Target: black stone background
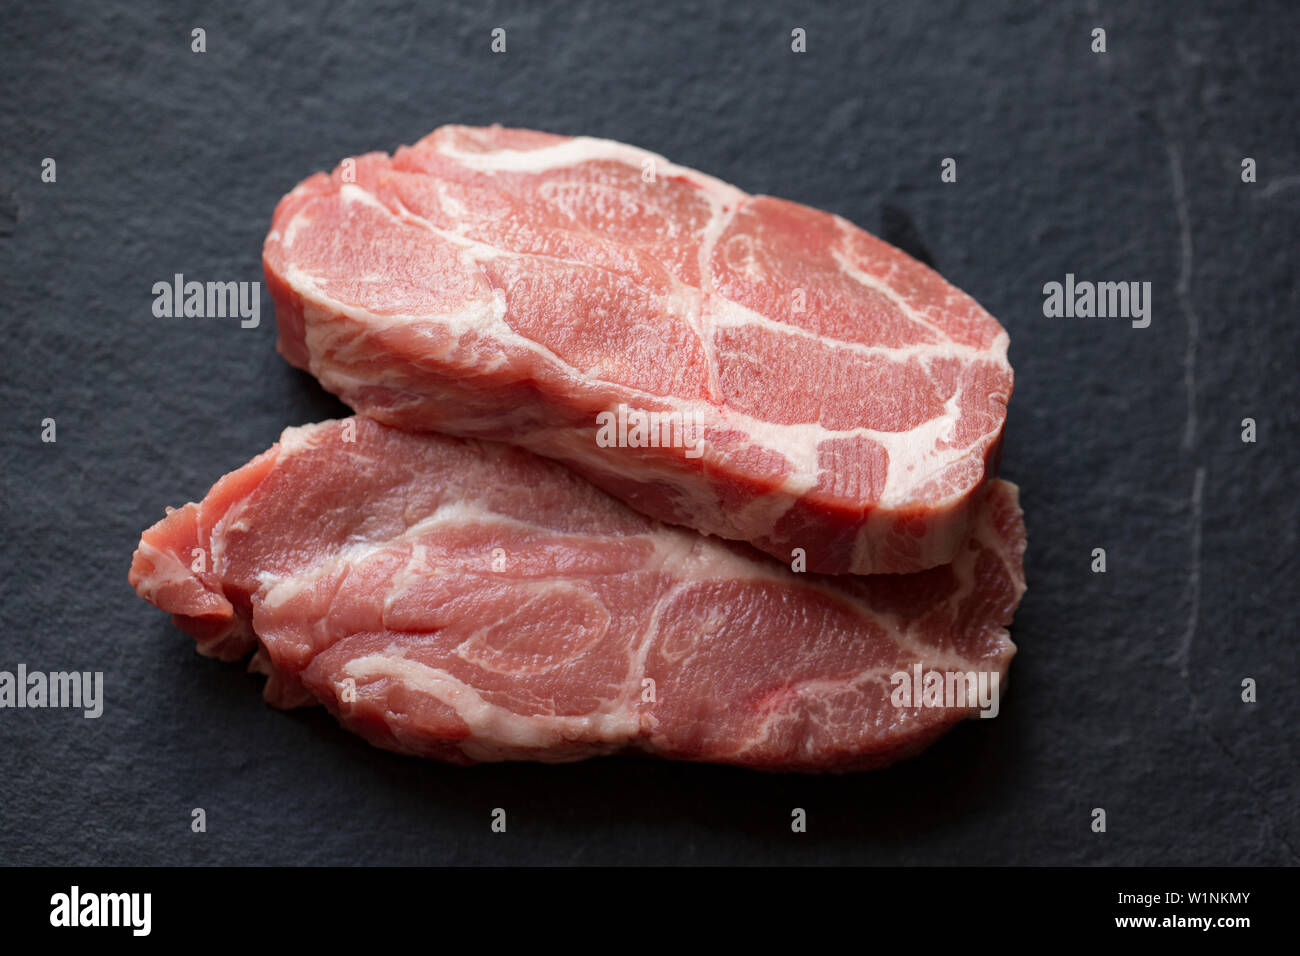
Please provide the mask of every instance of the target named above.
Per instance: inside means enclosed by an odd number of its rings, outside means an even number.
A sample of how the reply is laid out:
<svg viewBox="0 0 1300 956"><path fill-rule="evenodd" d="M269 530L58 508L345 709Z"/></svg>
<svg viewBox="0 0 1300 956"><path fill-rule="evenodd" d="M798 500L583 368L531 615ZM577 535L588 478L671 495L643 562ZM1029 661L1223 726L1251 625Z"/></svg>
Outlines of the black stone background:
<svg viewBox="0 0 1300 956"><path fill-rule="evenodd" d="M277 2L256 8L193 3L5 4L0 52L0 301L3 305L4 555L0 668L104 670L108 703L97 722L68 711L0 710L0 863L721 863L1295 864L1300 840L1296 779L1297 212L1300 208L1297 6L1286 3L623 4ZM201 280L261 280L260 247L276 200L304 176L361 151L393 149L449 122L517 125L627 140L755 191L830 209L930 257L1009 328L1016 376L1002 470L1021 485L1030 533L1027 595L1012 629L1020 650L998 720L968 722L924 755L882 773L815 779L618 757L559 767L513 765L458 769L382 753L339 729L322 710L281 713L260 702L261 678L195 655L191 641L128 589L125 571L141 530L271 444L283 428L339 414L342 407L276 356L270 298L255 331L230 320L154 319L151 286L177 272ZM1069 272L1090 280L1151 280L1154 321L1143 331L1117 320L1044 318L1041 287ZM1089 572L1091 548L1107 548L1109 573ZM1107 28L1109 53L1089 52L1092 27ZM958 159L958 184L940 183L942 157ZM791 807L808 810L808 833L790 833ZM489 812L508 809L509 833L491 834ZM507 28L508 53L488 52L494 26ZM1260 682L1256 705L1238 699L1245 676ZM208 833L190 833L192 807L206 808ZM190 52L192 27L207 29L207 54ZM808 53L789 51L793 27L807 29ZM1240 182L1244 156L1258 160L1259 182ZM1090 832L1092 808L1107 809L1108 833ZM1258 443L1239 440L1245 416L1258 419ZM45 156L57 158L57 184L39 181ZM57 444L39 441L44 417L57 419Z"/></svg>

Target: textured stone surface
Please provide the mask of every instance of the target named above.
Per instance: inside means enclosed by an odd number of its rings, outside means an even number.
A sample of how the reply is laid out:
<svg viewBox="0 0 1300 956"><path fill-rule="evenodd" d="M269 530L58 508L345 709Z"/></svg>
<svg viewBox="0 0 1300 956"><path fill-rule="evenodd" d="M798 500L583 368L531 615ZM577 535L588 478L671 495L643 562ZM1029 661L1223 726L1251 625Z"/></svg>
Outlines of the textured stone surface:
<svg viewBox="0 0 1300 956"><path fill-rule="evenodd" d="M0 62L0 293L5 323L2 631L0 668L104 670L108 703L97 722L63 711L0 711L0 863L391 862L1297 863L1296 631L1297 229L1300 207L1295 9L1250 12L1233 5L914 5L715 9L707 4L612 5L586 1L549 12L534 4L331 4L323 12L279 5L261 15L187 5L99 4L74 13L31 6L9 14ZM1017 376L1002 471L1021 485L1030 532L1028 593L1013 630L1021 649L999 719L965 725L921 758L880 774L817 780L616 758L574 766L445 767L382 754L338 729L323 712L278 713L259 702L261 679L194 655L191 642L126 587L125 572L140 530L273 442L282 428L335 414L340 406L275 356L269 298L257 330L226 319L154 319L151 286L179 272L198 280L260 280L259 248L275 201L302 177L351 153L396 147L446 122L512 124L626 140L756 191L826 207L925 255L1010 329ZM1042 284L1065 276L1153 282L1153 324L1043 317ZM1089 573L1091 548L1107 548L1109 573ZM1108 54L1088 51L1092 27L1108 29ZM1244 676L1259 680L1259 704L1239 702ZM790 833L791 807L808 810L809 832ZM1240 183L1242 157L1258 160L1259 183ZM943 156L958 159L958 183L939 182ZM208 833L190 833L190 808L207 809ZM1108 833L1089 832L1091 808L1108 810ZM489 832L492 808L508 810L508 834ZM794 26L808 30L808 54L788 50ZM58 444L40 443L40 420L57 419ZM1245 416L1258 419L1258 444L1238 440ZM57 184L39 181L41 158L58 160ZM507 28L507 54L488 52L495 26ZM207 29L207 54L189 52L194 26Z"/></svg>

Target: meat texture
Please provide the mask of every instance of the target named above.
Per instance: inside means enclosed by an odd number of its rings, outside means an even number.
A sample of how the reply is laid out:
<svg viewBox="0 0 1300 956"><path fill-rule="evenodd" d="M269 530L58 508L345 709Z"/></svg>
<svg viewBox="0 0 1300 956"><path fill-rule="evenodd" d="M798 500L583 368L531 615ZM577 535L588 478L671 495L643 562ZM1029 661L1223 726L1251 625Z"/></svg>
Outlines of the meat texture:
<svg viewBox="0 0 1300 956"><path fill-rule="evenodd" d="M976 707L895 706L890 675L917 669L1004 675L1014 650L1005 629L1024 589L1021 560L1026 538L1013 484L990 483L969 537L950 565L911 575L855 578L796 573L751 549L660 524L633 511L556 464L510 446L397 430L360 417L286 430L277 445L216 483L202 502L175 509L143 535L129 577L139 595L168 612L204 654L232 661L255 651L252 665L268 675L266 698L278 706L323 703L345 727L383 748L461 764L506 760L569 761L622 751L775 770L844 771L882 766L925 747Z"/></svg>
<svg viewBox="0 0 1300 956"><path fill-rule="evenodd" d="M280 202L264 247L264 265L277 316L280 352L357 410L390 425L512 442L565 463L644 514L758 547L786 562L801 548L810 570L832 573L911 572L949 562L960 552L986 481L995 474L1012 377L1005 332L986 311L932 270L838 216L770 197L756 196L637 148L604 140L499 128L442 127L412 147L357 157L304 181Z"/></svg>

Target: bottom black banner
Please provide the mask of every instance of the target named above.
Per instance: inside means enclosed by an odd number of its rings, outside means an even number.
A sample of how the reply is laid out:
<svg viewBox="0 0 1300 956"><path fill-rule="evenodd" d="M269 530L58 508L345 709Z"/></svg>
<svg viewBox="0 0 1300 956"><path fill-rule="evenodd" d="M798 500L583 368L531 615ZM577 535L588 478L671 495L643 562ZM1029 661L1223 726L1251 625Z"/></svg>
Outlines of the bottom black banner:
<svg viewBox="0 0 1300 956"><path fill-rule="evenodd" d="M665 933L713 929L733 935L784 929L810 933L897 930L899 944L971 931L973 940L1107 937L1183 941L1192 934L1227 943L1259 929L1279 933L1287 924L1282 912L1294 886L1294 873L1284 869L839 869L831 870L597 869L91 868L13 868L0 871L5 884L0 919L7 941L75 935L79 944L107 941L245 942L262 928L292 932L295 943L375 946L380 939L430 933L436 922L494 934L539 933L566 921L570 931L583 932L613 921L650 946Z"/></svg>

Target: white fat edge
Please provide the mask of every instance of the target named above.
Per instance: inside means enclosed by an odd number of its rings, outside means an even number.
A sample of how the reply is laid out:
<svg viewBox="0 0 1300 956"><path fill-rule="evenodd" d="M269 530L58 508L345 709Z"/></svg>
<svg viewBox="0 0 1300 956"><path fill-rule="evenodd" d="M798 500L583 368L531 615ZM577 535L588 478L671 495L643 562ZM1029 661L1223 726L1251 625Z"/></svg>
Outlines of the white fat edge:
<svg viewBox="0 0 1300 956"><path fill-rule="evenodd" d="M700 240L697 261L697 265L705 293L711 296L715 295L711 262L713 253L720 238L732 221L748 196L742 194L738 197L726 194L720 194L711 189L706 191L712 210L710 220Z"/></svg>
<svg viewBox="0 0 1300 956"><path fill-rule="evenodd" d="M1026 542L1021 542L1019 546L1008 546L993 523L993 510L989 503L993 498L1005 496L1019 514L1023 523L1023 512L1019 500L1019 486L1002 478L995 478L990 484L974 525L973 537L987 545L999 558L1012 580L1016 590L1017 604L1028 588L1023 567L1023 550Z"/></svg>
<svg viewBox="0 0 1300 956"><path fill-rule="evenodd" d="M484 508L478 501L471 499L452 501L444 501L430 514L408 526L402 533L375 546L386 549L411 547L411 555L407 563L392 579L383 606L383 617L387 617L396 601L405 595L413 584L422 579L445 573L443 569L434 564L429 558L427 547L421 542L441 528L454 525L499 524L505 527L522 523Z"/></svg>
<svg viewBox="0 0 1300 956"><path fill-rule="evenodd" d="M574 539L576 545L589 535L556 531L489 510L473 498L441 503L433 512L393 536L375 540L359 540L348 543L310 568L286 577L267 572L259 574L259 583L263 585L263 603L271 607L279 606L339 567L362 564L380 553L410 548L408 562L392 577L382 611L387 615L394 603L419 579L448 572L431 561L426 546L420 542L441 528L459 525L498 525L504 529L539 530ZM571 586L567 578L538 578L526 581L512 580L512 584L525 592L536 586L535 593L539 594L558 584Z"/></svg>
<svg viewBox="0 0 1300 956"><path fill-rule="evenodd" d="M362 204L375 209L400 222L410 222L458 247L462 264L471 270L477 264L498 258L516 255L484 242L472 239L458 232L440 228L426 218L415 213L394 197L393 201L398 207L397 213L368 191L356 184L346 184L340 187L339 198L345 202ZM439 190L440 196L446 189L440 185Z"/></svg>
<svg viewBox="0 0 1300 956"><path fill-rule="evenodd" d="M408 220L437 235L461 250L463 262L472 263L487 261L509 254L496 247L471 239L457 232L441 229L425 218L417 215L395 199L400 209L400 213L394 211L363 187L354 183L343 183L337 190L338 199L344 203L364 205L400 222ZM282 233L274 231L268 236L268 240L279 240L286 250L291 248L301 227L311 225L310 204L298 209ZM329 201L329 194L319 197L322 201Z"/></svg>
<svg viewBox="0 0 1300 956"><path fill-rule="evenodd" d="M888 432L865 428L831 430L817 422L781 424L696 400L669 400L673 410L689 419L693 414L703 430L711 428L733 430L744 435L750 443L782 454L793 468L779 487L781 493L798 499L818 484L818 444L828 439L864 437L881 444L890 458L885 489L873 506L884 509L909 502L909 491L979 447L940 450L937 445L951 436L958 417L959 391L945 402L945 412L903 432ZM588 428L549 430L534 437L520 436L513 440L551 457L575 459L599 471L626 478L645 477L640 456L618 455L594 445L595 417ZM665 401L663 397L634 392L625 403L637 408L636 393L645 396L647 408ZM673 482L678 493L687 494L688 488L678 485L669 471L655 474L656 479ZM773 506L761 497L746 507L760 511ZM736 522L753 519L742 511L736 513ZM713 459L707 440L702 461Z"/></svg>
<svg viewBox="0 0 1300 956"><path fill-rule="evenodd" d="M647 159L653 162L656 177L677 177L687 179L733 204L737 204L748 198L748 194L728 183L693 169L676 164L660 155L638 147L607 139L580 136L570 138L560 143L528 150L500 149L484 152L462 151L444 141L434 148L437 152L470 169L487 172L496 171L538 173L575 166L586 162L604 160L620 162L640 170Z"/></svg>
<svg viewBox="0 0 1300 956"><path fill-rule="evenodd" d="M315 187L316 183L314 181L315 175L297 183L291 191L286 195L286 199L294 197L306 192ZM318 174L321 175L328 175L326 174Z"/></svg>
<svg viewBox="0 0 1300 956"><path fill-rule="evenodd" d="M302 453L316 447L316 437L324 432L331 430L338 420L328 420L301 426L292 426L283 430L278 440L279 448L279 455L276 461L277 465L284 460Z"/></svg>
<svg viewBox="0 0 1300 956"><path fill-rule="evenodd" d="M469 212L468 207L458 198L452 195L444 182L440 180L436 187L440 205L453 219L459 220L464 218Z"/></svg>
<svg viewBox="0 0 1300 956"><path fill-rule="evenodd" d="M802 708L786 706L769 710L753 733L732 750L730 755L733 760L743 760L746 754L762 749L772 737L779 735L784 725L796 720L802 729L802 752L812 757L817 749L812 746L813 735L806 730L810 726L826 730L832 729L822 718L821 708ZM888 675L892 673L892 668L872 668L858 675L837 681L811 680L794 684L790 689L798 700L811 699L816 701L825 700L825 695L846 691L861 694L868 683L882 683L881 693L888 697ZM893 728L913 721L906 709L890 707L877 710L872 718L866 724L861 713L855 715L854 727L865 733L886 733Z"/></svg>
<svg viewBox="0 0 1300 956"><path fill-rule="evenodd" d="M291 245L298 228L298 223L303 211L299 209L283 232L280 228L273 225L266 238L264 245L282 242L286 245ZM309 190L315 188L313 177L298 183L282 200L281 203L303 194ZM309 219L303 221L304 225L310 223Z"/></svg>
<svg viewBox="0 0 1300 956"><path fill-rule="evenodd" d="M861 685L879 682L887 686L889 682L889 677L898 669L892 664L882 664L842 678L816 677L790 683L787 688L797 696L810 695L817 699L846 690L857 690ZM773 711L768 716L780 715L780 711Z"/></svg>
<svg viewBox="0 0 1300 956"><path fill-rule="evenodd" d="M262 590L262 604L272 608L280 606L339 567L362 564L381 553L410 547L411 552L406 565L394 575L383 608L385 616L391 609L391 605L406 589L407 584L414 578L439 573L438 569L429 562L425 546L419 543L419 539L440 525L488 521L496 517L473 502L459 501L442 503L429 515L392 536L377 540L364 539L348 542L313 566L289 576L282 576L269 572L261 572L258 577Z"/></svg>
<svg viewBox="0 0 1300 956"><path fill-rule="evenodd" d="M854 233L863 231L840 216L833 216L841 235L841 245L831 251L842 271L860 284L882 294L894 304L913 322L930 330L943 341L952 341L951 336L918 310L912 306L889 284L888 277L880 277L865 272L852 265L844 249ZM987 357L991 351L1010 370L1006 354L1010 336L997 320L972 297L940 276L947 289L944 308L959 306L972 306L999 330L988 350L966 348L980 357Z"/></svg>
<svg viewBox="0 0 1300 956"><path fill-rule="evenodd" d="M283 575L268 571L260 571L257 576L259 586L258 595L261 605L270 611L280 608L333 572L341 566L359 564L387 548L384 543L366 542L355 542L344 546L311 566Z"/></svg>
<svg viewBox="0 0 1300 956"><path fill-rule="evenodd" d="M848 352L865 357L876 357L899 361L915 358L928 361L939 358L957 358L966 364L988 358L990 352L946 339L895 346L873 345L841 339L765 316L737 302L716 295L709 297L708 308L711 329L729 329L757 327L774 334L816 343L837 351Z"/></svg>
<svg viewBox="0 0 1300 956"><path fill-rule="evenodd" d="M363 325L382 328L434 324L451 331L457 339L469 331L483 332L496 327L510 328L504 322L506 304L502 290L492 290L492 297L475 299L460 311L428 314L396 314L381 315L368 309L343 302L325 293L315 275L296 265L287 254L292 245L292 235L306 215L306 209L300 211L289 224L283 244L286 251L284 273L285 281L304 298L304 308L314 303L321 313L315 317L327 319L337 313ZM388 217L400 222L407 218L458 247L462 266L468 272L476 271L478 263L503 254L492 247L437 228L426 220L407 211L400 217L356 184L343 184L339 191L340 200L363 204L381 211ZM328 323L308 322L307 335L311 334L313 327Z"/></svg>
<svg viewBox="0 0 1300 956"><path fill-rule="evenodd" d="M905 431L882 431L869 428L829 429L817 422L780 424L725 408L720 421L710 422L697 412L706 424L741 431L752 443L783 454L793 466L793 472L782 485L782 491L800 497L815 486L818 477L817 448L822 441L840 438L867 438L883 446L890 458L885 489L873 506L887 508L911 502L910 491L927 479L986 444L977 440L968 448L939 449L938 443L950 439L959 415L959 391L946 400L944 412ZM706 403L686 402L680 406L700 408ZM949 500L956 500L961 494L954 494Z"/></svg>
<svg viewBox="0 0 1300 956"><path fill-rule="evenodd" d="M436 225L426 217L416 213L395 197L391 201L397 206L396 212L368 191L356 184L346 184L340 188L340 198L347 202L358 202L380 211L396 221L415 225L459 248L461 262L468 272L482 263L505 258L529 258L561 263L604 272L606 267L590 261L537 252L517 252L468 237L458 230L448 230ZM446 211L454 217L467 211L464 204L447 196ZM440 180L437 188L440 198L446 195L445 185ZM698 289L687 287L696 295L700 294Z"/></svg>
<svg viewBox="0 0 1300 956"><path fill-rule="evenodd" d="M981 507L969 531L969 541L951 563L952 572L958 581L957 591L944 602L951 607L959 607L964 600L974 592L977 585L975 574L976 554L975 543L983 546L995 553L1015 585L1022 577L1008 561L1008 548L991 521L989 507ZM910 629L903 626L899 619L890 614L893 625L890 630L902 648L937 669L967 670L984 659L962 657L951 651L943 651L931 644L919 644ZM1001 653L1016 649L1005 626L992 625ZM1009 483L997 479L986 491L987 496L1002 494L1002 486ZM886 615L876 614L877 619L884 619ZM1020 587L1017 600L1024 591ZM1000 670L1005 671L1005 661Z"/></svg>
<svg viewBox="0 0 1300 956"><path fill-rule="evenodd" d="M144 594L148 598L152 598L162 585L184 581L195 576L189 565L171 551L161 549L148 542L141 540L136 551L152 563L154 571L141 579L145 584Z"/></svg>
<svg viewBox="0 0 1300 956"><path fill-rule="evenodd" d="M650 649L655 644L660 633L661 617L664 610L684 587L681 577L670 575L672 582L658 597L646 618L645 624L641 631L629 644L626 684L639 699ZM704 537L684 535L674 530L654 537L655 554L654 562L659 570L668 570L674 565L684 563L697 546L708 541ZM646 716L652 726L658 723L651 713Z"/></svg>
<svg viewBox="0 0 1300 956"><path fill-rule="evenodd" d="M859 284L880 294L897 307L908 320L930 332L940 341L951 341L949 335L905 301L892 287L885 282L851 265L846 258L837 250L832 253L843 271L851 278Z"/></svg>
<svg viewBox="0 0 1300 956"><path fill-rule="evenodd" d="M851 263L844 248L860 230L857 226L835 214L832 218L842 239L840 245L832 249L832 256L845 274L863 286L881 294L896 306L910 321L929 330L941 340L947 340L951 337L943 330L907 302L903 298L886 280L861 270Z"/></svg>
<svg viewBox="0 0 1300 956"><path fill-rule="evenodd" d="M1027 528L1025 538L1010 549L1000 549L1007 551L1002 560L1008 569L1017 587L1017 602L1021 599L1027 590L1027 582L1023 562L1023 556L1027 546ZM1006 494L1011 505L1018 513L1021 525L1023 527L1024 513L1020 503L1020 490L1018 484L999 478L995 480L995 488L989 493L996 494ZM982 520L984 524L991 526L991 511L986 508L982 513Z"/></svg>
<svg viewBox="0 0 1300 956"><path fill-rule="evenodd" d="M498 352L488 360L478 351L467 364L448 361L449 366L483 370L485 360L497 367L514 362L507 353L511 347L531 353L544 362L577 374L553 352L541 344L517 333L505 320L507 308L504 291L493 288L491 297L477 299L468 307L453 313L380 315L363 308L344 303L324 292L313 276L291 264L284 271L286 281L302 296L306 345L311 359L311 372L325 382L364 387L384 383L369 371L363 378L353 375L344 363L351 348L362 349L366 345L361 337L341 349L334 344L342 332L333 328L332 318L340 314L362 326L380 329L401 326L413 327L418 334L422 325L435 327L426 335L432 342L434 329L447 332L456 341L473 332L498 345ZM399 373L389 380L400 388L406 377Z"/></svg>
<svg viewBox="0 0 1300 956"><path fill-rule="evenodd" d="M1023 582L1023 572L1015 569L1013 556L992 521L984 498L968 531L968 541L950 563L958 582L958 591L944 603L955 608L974 591L976 554L973 544L980 544L991 550L998 557L1014 583ZM936 662L951 669L968 670L972 662L982 660L962 657L950 651L943 651L931 644L918 644L906 618L897 614L879 611L853 597L838 595L861 613L885 627L896 643L919 659ZM1006 627L995 626L997 641L1003 653L1015 648ZM1001 487L1011 483L996 478L984 494L990 497L1005 493ZM1017 602L1025 590L1022 586L1018 588Z"/></svg>
<svg viewBox="0 0 1300 956"><path fill-rule="evenodd" d="M275 234L285 248L289 248L293 245L300 227L310 225L312 219L301 208L292 218L284 230L283 235ZM273 241L268 237L268 241Z"/></svg>
<svg viewBox="0 0 1300 956"><path fill-rule="evenodd" d="M406 563L394 573L388 584L381 611L381 621L387 620L396 601L408 592L414 583L437 575L440 571L430 563L427 546L413 541ZM395 541L375 547L375 552L382 549L387 550L399 544Z"/></svg>
<svg viewBox="0 0 1300 956"><path fill-rule="evenodd" d="M393 643L381 653L354 658L343 665L343 673L359 682L385 678L395 679L408 689L440 701L450 707L470 727L473 737L489 739L499 746L542 749L579 738L592 738L607 745L630 740L640 731L636 713L627 706L627 687L621 697L603 703L601 708L581 716L525 716L488 702L476 689L443 670L406 658L404 648ZM476 744L491 753L493 747L479 739Z"/></svg>
<svg viewBox="0 0 1300 956"><path fill-rule="evenodd" d="M338 187L337 193L340 199L349 204L356 203L372 207L388 213L387 208L367 190L354 183L341 183Z"/></svg>
<svg viewBox="0 0 1300 956"><path fill-rule="evenodd" d="M493 296L475 299L465 308L453 313L443 312L419 315L398 313L381 315L360 307L341 302L323 291L314 277L296 266L289 265L284 271L285 279L303 296L304 312L313 307L316 311L304 317L309 320L307 334L323 331L318 326L327 325L333 316L342 315L369 328L382 329L400 326L413 327L418 333L420 325L430 325L449 330L456 339L472 331L479 332L494 331L504 324L506 305L503 291L493 290ZM535 350L549 356L553 354L534 343ZM319 344L328 344L328 340L317 338Z"/></svg>
<svg viewBox="0 0 1300 956"><path fill-rule="evenodd" d="M712 542L695 533L664 525L653 525L644 532L617 536L621 539L648 539L653 550L642 570L689 575L694 581L755 579L786 580L767 566L740 556L718 542ZM577 547L586 539L605 535L578 531L561 531L489 510L473 499L443 504L431 515L413 524L393 542L418 540L441 526L452 524L478 525L493 524L508 530L539 531L569 540ZM551 578L514 579L513 583L526 591L537 584L540 594L545 586L571 583L569 578L560 576Z"/></svg>
<svg viewBox="0 0 1300 956"><path fill-rule="evenodd" d="M213 573L219 575L223 565L225 548L224 543L224 524L230 512L229 511L217 521L211 530L209 537L209 548L210 568ZM240 503L231 508L235 510L239 508Z"/></svg>

